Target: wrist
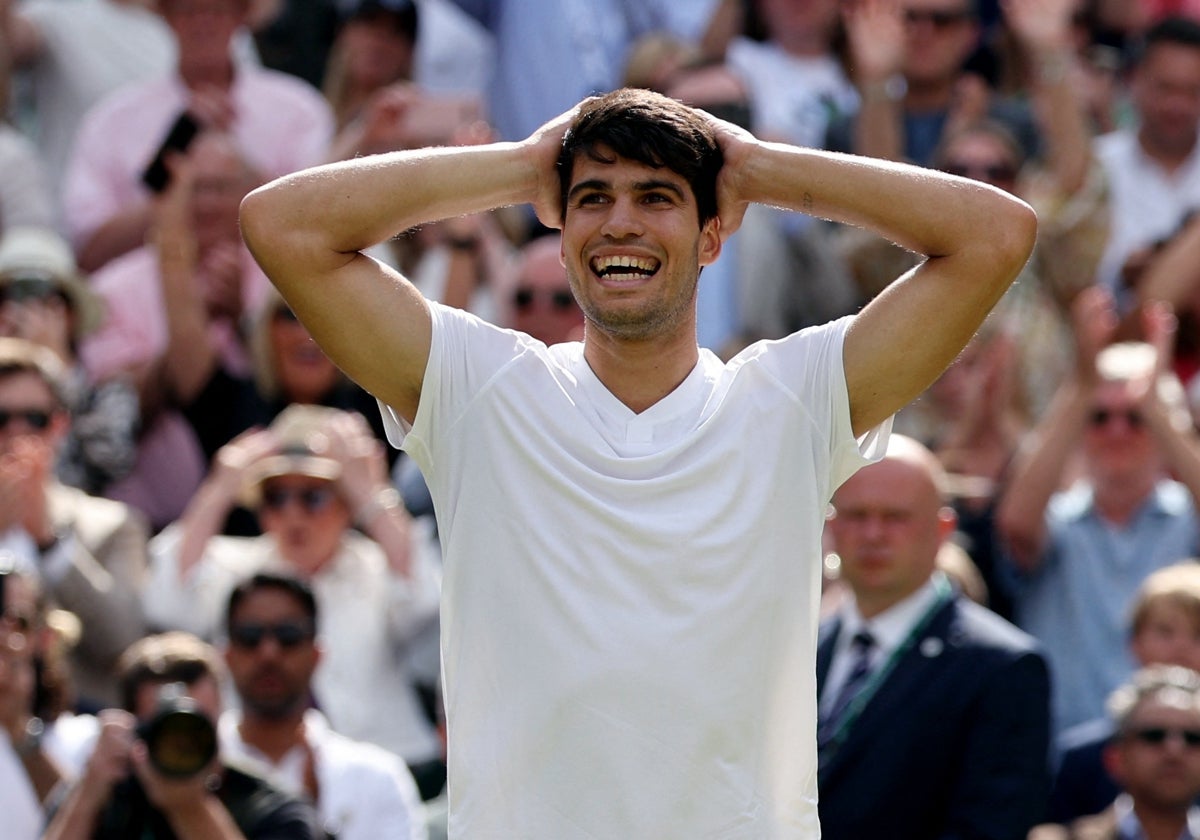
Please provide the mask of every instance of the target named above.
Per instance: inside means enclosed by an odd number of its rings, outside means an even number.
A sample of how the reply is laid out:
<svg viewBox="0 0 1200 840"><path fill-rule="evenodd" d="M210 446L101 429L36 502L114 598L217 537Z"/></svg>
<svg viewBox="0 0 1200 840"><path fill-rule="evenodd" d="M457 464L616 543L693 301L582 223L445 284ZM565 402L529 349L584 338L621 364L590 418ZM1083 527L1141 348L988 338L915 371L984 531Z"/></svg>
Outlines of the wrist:
<svg viewBox="0 0 1200 840"><path fill-rule="evenodd" d="M356 507L356 521L361 525L366 526L382 513L393 511L402 507L402 500L400 494L394 487L384 486L375 491L367 500Z"/></svg>
<svg viewBox="0 0 1200 840"><path fill-rule="evenodd" d="M866 79L860 86L860 94L864 102L898 102L903 100L907 92L907 83L903 75L896 73L883 77Z"/></svg>
<svg viewBox="0 0 1200 840"><path fill-rule="evenodd" d="M10 730L10 737L14 751L22 759L26 759L41 750L45 731L44 723L39 717L33 716L26 719L23 724L17 726L14 730Z"/></svg>

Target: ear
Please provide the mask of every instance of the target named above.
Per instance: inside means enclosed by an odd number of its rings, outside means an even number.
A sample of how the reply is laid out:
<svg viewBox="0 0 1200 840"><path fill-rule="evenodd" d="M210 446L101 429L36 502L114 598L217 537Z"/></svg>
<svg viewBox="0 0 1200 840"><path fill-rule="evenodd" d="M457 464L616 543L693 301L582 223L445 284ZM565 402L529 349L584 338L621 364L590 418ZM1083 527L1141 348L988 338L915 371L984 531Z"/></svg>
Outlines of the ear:
<svg viewBox="0 0 1200 840"><path fill-rule="evenodd" d="M1123 756L1120 745L1115 741L1120 735L1115 735L1104 747L1102 753L1102 759L1104 767L1109 776L1122 787L1124 783L1124 767Z"/></svg>
<svg viewBox="0 0 1200 840"><path fill-rule="evenodd" d="M948 506L944 506L938 509L938 532L940 540L944 541L950 538L954 532L957 526L957 514L955 510Z"/></svg>
<svg viewBox="0 0 1200 840"><path fill-rule="evenodd" d="M699 265L703 267L712 264L718 258L722 249L722 240L720 234L720 217L713 217L701 228L698 255Z"/></svg>

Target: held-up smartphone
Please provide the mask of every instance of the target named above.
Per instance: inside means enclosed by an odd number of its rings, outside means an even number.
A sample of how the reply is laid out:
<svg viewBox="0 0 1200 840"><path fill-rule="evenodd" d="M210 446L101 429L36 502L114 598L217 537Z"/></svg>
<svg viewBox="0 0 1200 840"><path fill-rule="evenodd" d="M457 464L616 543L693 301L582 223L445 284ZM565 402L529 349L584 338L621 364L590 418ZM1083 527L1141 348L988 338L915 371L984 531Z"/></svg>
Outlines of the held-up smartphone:
<svg viewBox="0 0 1200 840"><path fill-rule="evenodd" d="M166 163L166 159L170 153L184 153L200 130L200 124L190 112L184 111L176 119L152 160L142 174L142 182L155 193L161 193L168 186L170 175Z"/></svg>

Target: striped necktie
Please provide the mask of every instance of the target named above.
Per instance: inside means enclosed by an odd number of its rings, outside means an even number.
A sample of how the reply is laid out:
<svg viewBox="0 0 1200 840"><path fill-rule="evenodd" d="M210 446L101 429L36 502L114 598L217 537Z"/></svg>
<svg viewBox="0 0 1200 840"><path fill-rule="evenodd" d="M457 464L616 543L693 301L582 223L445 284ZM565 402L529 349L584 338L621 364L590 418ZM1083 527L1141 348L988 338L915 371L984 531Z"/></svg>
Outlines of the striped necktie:
<svg viewBox="0 0 1200 840"><path fill-rule="evenodd" d="M854 657L851 669L845 681L828 707L819 717L817 736L818 748L823 749L837 732L847 710L853 700L863 688L871 669L871 656L875 643L873 636L865 629L855 635L851 643L850 653Z"/></svg>

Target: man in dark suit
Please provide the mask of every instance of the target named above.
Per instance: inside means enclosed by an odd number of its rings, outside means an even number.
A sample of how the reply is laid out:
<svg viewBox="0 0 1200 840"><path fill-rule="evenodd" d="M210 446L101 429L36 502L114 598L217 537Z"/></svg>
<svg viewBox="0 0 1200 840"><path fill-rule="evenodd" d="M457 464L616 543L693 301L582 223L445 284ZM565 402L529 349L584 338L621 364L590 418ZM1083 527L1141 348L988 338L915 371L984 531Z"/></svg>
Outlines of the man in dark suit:
<svg viewBox="0 0 1200 840"><path fill-rule="evenodd" d="M841 559L841 576L852 594L822 630L817 659L819 703L819 814L825 840L975 838L1022 840L1041 817L1047 795L1050 724L1048 671L1034 640L1001 618L957 593L935 567L938 550L955 528L954 512L944 503L944 474L935 456L910 438L893 435L886 458L852 475L834 495L830 534Z"/></svg>

